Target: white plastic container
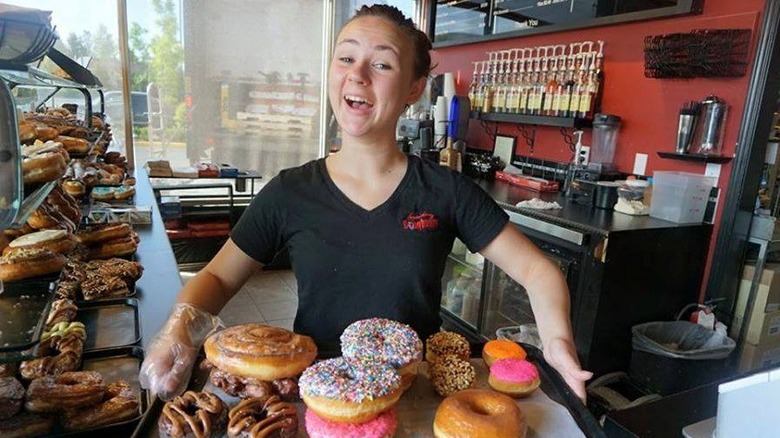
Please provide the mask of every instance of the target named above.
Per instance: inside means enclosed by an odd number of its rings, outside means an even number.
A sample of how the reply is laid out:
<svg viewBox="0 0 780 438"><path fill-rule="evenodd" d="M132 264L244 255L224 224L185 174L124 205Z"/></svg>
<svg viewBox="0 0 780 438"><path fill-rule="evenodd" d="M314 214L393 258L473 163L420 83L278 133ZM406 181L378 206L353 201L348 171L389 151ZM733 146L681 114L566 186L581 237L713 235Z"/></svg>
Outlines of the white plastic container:
<svg viewBox="0 0 780 438"><path fill-rule="evenodd" d="M653 194L650 209L650 216L678 223L699 223L703 221L705 211L714 179L703 175L684 172L668 171L655 171L653 179Z"/></svg>

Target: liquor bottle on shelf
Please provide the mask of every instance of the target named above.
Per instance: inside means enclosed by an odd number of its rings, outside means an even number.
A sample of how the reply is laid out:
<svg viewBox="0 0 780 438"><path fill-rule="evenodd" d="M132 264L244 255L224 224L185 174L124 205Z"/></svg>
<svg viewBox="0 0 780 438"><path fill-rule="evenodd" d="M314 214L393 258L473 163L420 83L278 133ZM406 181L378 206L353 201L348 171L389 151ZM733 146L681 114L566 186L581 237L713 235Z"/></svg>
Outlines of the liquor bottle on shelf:
<svg viewBox="0 0 780 438"><path fill-rule="evenodd" d="M551 66L545 86L545 96L544 107L541 115L550 116L555 115L556 109L554 108L556 103L556 96L558 92L558 56L555 55L558 45L553 48L553 55L550 59ZM560 99L558 96L558 103Z"/></svg>
<svg viewBox="0 0 780 438"><path fill-rule="evenodd" d="M560 108L560 115L563 117L572 117L570 109L571 101L575 83L575 57L574 50L576 43L569 44L569 52L566 58L566 77L564 81L564 89L561 101L559 106Z"/></svg>
<svg viewBox="0 0 780 438"><path fill-rule="evenodd" d="M476 61L471 63L475 64L474 65L474 70L471 83L470 82L468 94L470 105L470 110L475 111L478 109L476 96L477 96L480 84L480 79L478 69L480 62Z"/></svg>
<svg viewBox="0 0 780 438"><path fill-rule="evenodd" d="M495 92L495 84L496 84L498 68L497 63L497 52L488 52L489 58L488 62L489 78L484 87L482 106L482 113L488 113L492 112L493 96Z"/></svg>
<svg viewBox="0 0 780 438"><path fill-rule="evenodd" d="M511 62L511 75L506 102L506 111L509 113L518 113L519 102L520 98L519 67L520 60L518 56L520 49L512 49L513 55L513 59Z"/></svg>
<svg viewBox="0 0 780 438"><path fill-rule="evenodd" d="M508 51L499 51L498 54L497 64L498 72L494 86L494 91L492 107L492 112L505 112L506 100L506 93L507 83L506 76L508 73L508 67L506 63L506 58L508 58Z"/></svg>
<svg viewBox="0 0 780 438"><path fill-rule="evenodd" d="M589 41L585 43L588 45L588 51L584 53L583 60L583 64L581 68L582 74L582 83L579 106L576 117L583 118L587 117L593 102L593 70L595 62L596 54L592 47L593 43Z"/></svg>
<svg viewBox="0 0 780 438"><path fill-rule="evenodd" d="M528 114L528 105L530 90L531 90L530 81L532 66L532 61L533 49L523 49L523 56L520 63L519 95L519 99L517 112L521 114ZM524 55L528 53L527 57Z"/></svg>

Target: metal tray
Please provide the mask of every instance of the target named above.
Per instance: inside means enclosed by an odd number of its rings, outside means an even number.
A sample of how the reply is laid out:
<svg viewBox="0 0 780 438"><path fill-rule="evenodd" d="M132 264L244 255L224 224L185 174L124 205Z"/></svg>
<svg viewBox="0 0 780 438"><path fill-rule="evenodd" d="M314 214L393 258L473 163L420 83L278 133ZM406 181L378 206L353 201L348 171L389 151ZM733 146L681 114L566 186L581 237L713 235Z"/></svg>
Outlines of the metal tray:
<svg viewBox="0 0 780 438"><path fill-rule="evenodd" d="M542 382L541 389L548 397L561 405L568 411L577 425L587 438L606 438L605 434L594 417L576 395L568 386L558 372L553 369L544 359L542 351L535 347L527 344L521 344L527 352L527 359L537 365ZM155 396L149 408L145 413L132 436L134 438L158 437L157 422L165 403ZM193 375L187 389L199 391L208 384L208 372L203 370L198 366L204 357L201 351L193 370ZM472 357L477 358L481 357L481 353L484 343L471 344Z"/></svg>
<svg viewBox="0 0 780 438"><path fill-rule="evenodd" d="M0 361L10 361L2 354L9 353L16 353L31 349L36 346L42 334L53 296L53 283L43 278L31 279L4 283L4 290L0 295L0 348Z"/></svg>
<svg viewBox="0 0 780 438"><path fill-rule="evenodd" d="M127 380L133 389L139 396L139 411L137 416L128 420L102 427L70 432L61 432L52 436L57 437L82 437L105 436L129 436L135 428L138 422L149 407L149 393L140 387L138 376L143 358L143 351L141 347L126 347L124 348L108 349L85 352L83 357L82 370L97 371L102 374L105 382L109 383L118 380Z"/></svg>
<svg viewBox="0 0 780 438"><path fill-rule="evenodd" d="M76 319L86 326L87 338L84 347L85 352L110 348L130 346L138 344L141 339L140 321L138 307L138 300L130 298L120 298L120 299L79 302Z"/></svg>

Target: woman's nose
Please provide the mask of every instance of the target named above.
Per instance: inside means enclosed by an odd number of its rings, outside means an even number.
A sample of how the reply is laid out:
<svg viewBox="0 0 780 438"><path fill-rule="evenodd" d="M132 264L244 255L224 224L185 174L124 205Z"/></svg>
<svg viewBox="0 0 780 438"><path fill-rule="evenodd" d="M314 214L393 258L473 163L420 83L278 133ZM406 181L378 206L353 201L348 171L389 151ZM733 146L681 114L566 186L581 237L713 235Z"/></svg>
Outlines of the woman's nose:
<svg viewBox="0 0 780 438"><path fill-rule="evenodd" d="M348 79L353 82L363 85L367 85L369 82L367 71L367 67L366 63L357 62L352 65L348 75Z"/></svg>

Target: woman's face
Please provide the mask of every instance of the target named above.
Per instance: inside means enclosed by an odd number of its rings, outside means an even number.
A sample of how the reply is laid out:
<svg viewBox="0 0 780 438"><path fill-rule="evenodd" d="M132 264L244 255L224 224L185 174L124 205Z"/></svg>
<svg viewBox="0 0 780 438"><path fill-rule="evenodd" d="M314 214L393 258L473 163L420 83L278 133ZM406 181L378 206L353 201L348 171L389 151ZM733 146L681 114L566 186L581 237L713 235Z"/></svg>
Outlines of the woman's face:
<svg viewBox="0 0 780 438"><path fill-rule="evenodd" d="M369 16L356 19L345 26L339 35L330 68L328 90L331 105L344 135L371 139L394 134L398 118L405 106L417 100L424 89L425 79L413 79L414 47L408 37L394 24L382 18Z"/></svg>

